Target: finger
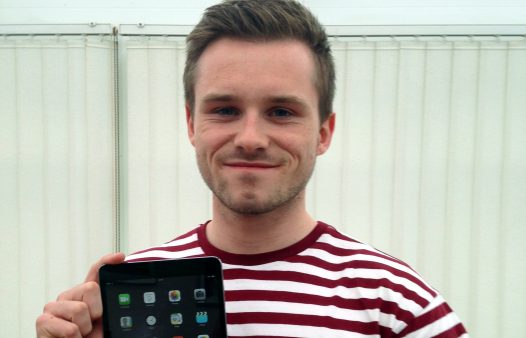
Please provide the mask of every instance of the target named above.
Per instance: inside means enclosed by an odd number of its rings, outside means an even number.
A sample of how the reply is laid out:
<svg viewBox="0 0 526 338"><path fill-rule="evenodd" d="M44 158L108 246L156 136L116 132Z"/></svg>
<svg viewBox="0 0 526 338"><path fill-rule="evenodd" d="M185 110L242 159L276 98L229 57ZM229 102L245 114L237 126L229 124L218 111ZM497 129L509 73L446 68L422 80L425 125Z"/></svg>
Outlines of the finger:
<svg viewBox="0 0 526 338"><path fill-rule="evenodd" d="M87 282L74 287L64 292L58 296L57 300L58 302L73 301L81 302L86 304L89 315L92 321L97 319L102 316L102 306L100 288L97 283L92 281L93 282Z"/></svg>
<svg viewBox="0 0 526 338"><path fill-rule="evenodd" d="M37 338L52 338L56 337L67 338L82 338L82 336L77 325L61 318L58 318L48 313L44 313L39 316L36 323L37 331Z"/></svg>
<svg viewBox="0 0 526 338"><path fill-rule="evenodd" d="M44 309L44 313L52 316L55 318L50 318L50 322L56 325L61 325L55 323L61 323L59 319L72 323L79 329L75 330L80 332L83 337L92 331L92 320L86 303L78 301L60 301L58 302L51 302L47 304ZM62 327L65 327L65 323L62 323Z"/></svg>
<svg viewBox="0 0 526 338"><path fill-rule="evenodd" d="M92 265L85 279L85 282L94 281L94 282L98 282L98 276L99 270L102 265L109 264L118 264L124 262L125 256L124 254L119 252L120 253L114 253L108 254L100 258L97 262Z"/></svg>

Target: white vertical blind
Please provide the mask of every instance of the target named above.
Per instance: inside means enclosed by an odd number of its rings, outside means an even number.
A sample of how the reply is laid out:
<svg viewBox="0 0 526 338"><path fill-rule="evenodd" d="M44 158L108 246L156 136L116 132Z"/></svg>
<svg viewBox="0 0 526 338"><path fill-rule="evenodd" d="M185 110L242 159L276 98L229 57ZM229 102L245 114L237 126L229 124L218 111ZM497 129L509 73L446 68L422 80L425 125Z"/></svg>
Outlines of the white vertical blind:
<svg viewBox="0 0 526 338"><path fill-rule="evenodd" d="M113 44L112 37L52 36L0 36L0 219L1 235L0 258L1 265L0 312L6 314L0 319L1 335L7 337L34 337L34 321L47 301L54 299L60 291L81 281L92 262L102 254L112 251L114 232L114 163Z"/></svg>
<svg viewBox="0 0 526 338"><path fill-rule="evenodd" d="M337 65L336 134L330 151L319 159L316 172L308 188L308 208L317 218L328 222L349 234L409 262L445 295L475 337L516 337L517 332L526 332L526 151L526 38L500 37L435 37L350 38L338 37L332 41ZM58 292L81 281L89 265L102 254L113 250L117 205L114 176L116 166L115 139L113 42L111 37L62 36L0 37L0 258L3 271L0 275L0 311L16 315L0 319L1 336L34 337L34 320L44 304L55 297ZM197 171L192 147L187 140L182 83L184 48L183 37L120 37L121 139L121 246L127 253L168 240L210 218L210 194Z"/></svg>
<svg viewBox="0 0 526 338"><path fill-rule="evenodd" d="M526 332L526 287L526 98L526 38L442 37L343 38L333 40L338 77L335 109L337 113L336 134L330 151L319 159L315 175L308 188L308 207L315 216L410 263L443 293L463 319L474 337L516 337L517 332ZM124 80L126 91L126 119L125 166L128 240L122 246L134 250L168 240L210 217L209 195L197 172L193 152L186 138L181 80L183 46L179 38L129 37L123 47L127 59Z"/></svg>
<svg viewBox="0 0 526 338"><path fill-rule="evenodd" d="M194 158L194 152L187 138L182 79L185 56L184 51L184 39L175 37L132 37L121 40L121 53L127 61L123 70L125 77L121 82L125 87L125 110L123 114L123 123L126 130L123 139L124 147L125 179L123 183L127 210L123 214L123 240L122 248L129 252L170 240L180 233L196 226L196 222L205 221L210 217L210 194L201 179Z"/></svg>
<svg viewBox="0 0 526 338"><path fill-rule="evenodd" d="M340 76L336 111L340 112L334 147L325 159L321 159L312 190L318 218L330 220L345 231L409 262L447 297L475 337L514 337L525 329L524 317L526 313L526 197L526 53L526 39L485 38L445 38L336 40L334 46Z"/></svg>

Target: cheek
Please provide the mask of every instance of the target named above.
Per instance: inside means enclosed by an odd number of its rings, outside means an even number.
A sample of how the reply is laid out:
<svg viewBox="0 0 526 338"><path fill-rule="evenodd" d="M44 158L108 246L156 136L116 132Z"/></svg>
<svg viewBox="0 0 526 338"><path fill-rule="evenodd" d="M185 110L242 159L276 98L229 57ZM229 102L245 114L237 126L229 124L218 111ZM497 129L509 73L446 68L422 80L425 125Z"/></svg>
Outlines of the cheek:
<svg viewBox="0 0 526 338"><path fill-rule="evenodd" d="M194 146L197 153L201 161L205 160L211 162L214 157L220 151L225 148L225 144L229 141L220 133L212 132L208 131L208 132L199 131L195 133L194 142Z"/></svg>
<svg viewBox="0 0 526 338"><path fill-rule="evenodd" d="M293 159L293 161L298 162L298 165L302 165L310 163L314 161L317 155L317 151L318 145L316 141L312 139L298 138L300 139L288 138L285 142L281 143L281 148L287 152Z"/></svg>

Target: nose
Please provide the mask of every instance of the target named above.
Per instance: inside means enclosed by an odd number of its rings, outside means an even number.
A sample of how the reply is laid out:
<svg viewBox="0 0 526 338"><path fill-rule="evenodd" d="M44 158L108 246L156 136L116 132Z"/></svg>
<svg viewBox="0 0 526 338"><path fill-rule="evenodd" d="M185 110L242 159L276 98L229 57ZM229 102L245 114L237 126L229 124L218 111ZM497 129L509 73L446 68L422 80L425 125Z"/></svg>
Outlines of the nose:
<svg viewBox="0 0 526 338"><path fill-rule="evenodd" d="M257 112L248 112L250 113L245 113L239 121L239 126L234 139L234 144L236 148L241 149L247 152L256 152L261 151L267 148L269 144L269 139L266 130L265 124L262 117L261 118Z"/></svg>

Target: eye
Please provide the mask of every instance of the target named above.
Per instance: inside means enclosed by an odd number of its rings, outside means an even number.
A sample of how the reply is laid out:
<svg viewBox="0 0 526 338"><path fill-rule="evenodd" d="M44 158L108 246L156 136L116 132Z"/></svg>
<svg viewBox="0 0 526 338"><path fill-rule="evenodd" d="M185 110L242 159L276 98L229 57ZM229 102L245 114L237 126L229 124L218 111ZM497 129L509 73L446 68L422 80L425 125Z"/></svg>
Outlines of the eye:
<svg viewBox="0 0 526 338"><path fill-rule="evenodd" d="M293 115L293 112L290 110L283 108L274 108L276 109L272 109L269 113L269 116L279 118L284 118L289 117Z"/></svg>
<svg viewBox="0 0 526 338"><path fill-rule="evenodd" d="M220 107L222 108L217 108L213 110L214 112L215 113L221 116L232 116L239 115L239 111L236 109L232 107Z"/></svg>

